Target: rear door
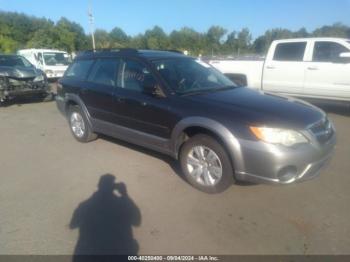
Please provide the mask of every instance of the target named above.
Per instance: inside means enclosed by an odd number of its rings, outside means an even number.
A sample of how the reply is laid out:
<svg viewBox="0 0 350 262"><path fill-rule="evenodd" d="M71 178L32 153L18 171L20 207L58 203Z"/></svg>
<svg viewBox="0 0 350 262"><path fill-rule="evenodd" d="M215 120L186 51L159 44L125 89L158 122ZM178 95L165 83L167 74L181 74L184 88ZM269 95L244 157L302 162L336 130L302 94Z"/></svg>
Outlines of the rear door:
<svg viewBox="0 0 350 262"><path fill-rule="evenodd" d="M119 65L120 61L118 58L101 58L96 60L91 70L90 71L89 76L86 82L81 90L81 96L84 102L87 107L90 114L93 118L105 121L112 122L114 121L113 116L113 108L114 104L113 95L114 89L116 85L116 79Z"/></svg>
<svg viewBox="0 0 350 262"><path fill-rule="evenodd" d="M267 58L265 63L263 77L263 89L269 91L288 94L302 94L303 92L305 69L304 57L307 46L307 41L301 41L299 42L294 42L278 43L270 47L275 49Z"/></svg>
<svg viewBox="0 0 350 262"><path fill-rule="evenodd" d="M331 41L313 41L313 49L311 61L307 63L307 68L305 78L305 87L304 89L305 95L322 98L326 98L346 100L350 100L350 59L340 58L339 55L344 52L350 52L348 48L339 43Z"/></svg>

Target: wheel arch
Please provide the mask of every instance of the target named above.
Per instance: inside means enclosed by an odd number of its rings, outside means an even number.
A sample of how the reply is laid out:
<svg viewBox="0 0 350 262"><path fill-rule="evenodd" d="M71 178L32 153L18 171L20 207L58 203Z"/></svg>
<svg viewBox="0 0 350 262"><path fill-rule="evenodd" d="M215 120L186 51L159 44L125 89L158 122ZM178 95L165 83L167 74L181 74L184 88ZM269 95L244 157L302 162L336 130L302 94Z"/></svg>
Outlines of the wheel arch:
<svg viewBox="0 0 350 262"><path fill-rule="evenodd" d="M178 159L179 154L181 147L188 138L192 135L202 133L210 135L217 139L222 145L227 152L230 158L232 164L235 170L242 170L244 165L241 152L240 145L238 140L233 133L220 123L214 120L206 118L200 117L191 117L184 119L177 124L174 129L171 136L172 148L176 159Z"/></svg>
<svg viewBox="0 0 350 262"><path fill-rule="evenodd" d="M65 99L65 112L67 117L68 117L69 107L72 106L79 106L82 110L86 118L90 128L94 129L93 128L90 114L89 113L87 108L84 103L78 95L74 94L66 94Z"/></svg>

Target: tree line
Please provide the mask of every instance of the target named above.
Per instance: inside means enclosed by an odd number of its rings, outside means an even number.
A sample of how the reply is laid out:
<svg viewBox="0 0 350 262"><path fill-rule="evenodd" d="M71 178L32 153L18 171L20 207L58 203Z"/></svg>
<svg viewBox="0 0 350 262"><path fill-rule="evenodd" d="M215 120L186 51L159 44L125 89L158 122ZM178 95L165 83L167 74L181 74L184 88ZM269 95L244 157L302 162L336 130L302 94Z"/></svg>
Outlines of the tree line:
<svg viewBox="0 0 350 262"><path fill-rule="evenodd" d="M304 27L297 31L292 31L287 29L279 28L272 29L267 31L262 35L253 40L251 32L248 28L244 28L238 31L229 31L220 26L212 26L205 32L199 32L189 27L184 27L178 30L174 30L168 34L159 26L155 27L135 36L131 36L126 33L120 28L116 27L109 31L101 29L96 29L94 33L97 48L126 48L176 50L187 51L192 55L201 55L205 56L216 55L224 55L239 56L249 54L257 54L264 55L273 40L289 38L306 37L335 37L350 38L350 27L341 23L337 23L332 25L320 27L309 33ZM70 52L77 52L81 50L92 49L91 42L91 35L86 34L82 26L63 17L57 23L45 18L39 18L20 13L0 11L0 52L7 53L12 53L19 49L26 48L52 48L64 50Z"/></svg>

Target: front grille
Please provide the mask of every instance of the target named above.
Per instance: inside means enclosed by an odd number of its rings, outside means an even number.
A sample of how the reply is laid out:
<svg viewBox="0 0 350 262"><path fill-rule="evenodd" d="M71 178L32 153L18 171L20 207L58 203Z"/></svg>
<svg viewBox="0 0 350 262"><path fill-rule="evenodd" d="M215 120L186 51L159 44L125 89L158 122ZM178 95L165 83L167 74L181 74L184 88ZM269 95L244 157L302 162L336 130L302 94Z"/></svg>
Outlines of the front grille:
<svg viewBox="0 0 350 262"><path fill-rule="evenodd" d="M326 118L324 118L324 119L316 123L310 127L310 129L313 134L320 143L323 144L330 140L331 137L333 136L334 132L331 122Z"/></svg>
<svg viewBox="0 0 350 262"><path fill-rule="evenodd" d="M65 71L63 70L58 70L53 72L57 75L63 75Z"/></svg>

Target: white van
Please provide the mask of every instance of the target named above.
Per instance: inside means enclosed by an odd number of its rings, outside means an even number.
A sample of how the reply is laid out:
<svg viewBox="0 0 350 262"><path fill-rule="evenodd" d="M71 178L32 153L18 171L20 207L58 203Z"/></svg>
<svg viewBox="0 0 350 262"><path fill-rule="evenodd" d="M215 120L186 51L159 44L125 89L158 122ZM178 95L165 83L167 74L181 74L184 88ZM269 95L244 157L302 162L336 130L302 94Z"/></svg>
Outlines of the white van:
<svg viewBox="0 0 350 262"><path fill-rule="evenodd" d="M48 79L57 79L62 77L69 64L72 61L68 53L64 51L49 49L24 49L19 51L18 49L17 54L24 57L32 63L35 67L44 71Z"/></svg>

